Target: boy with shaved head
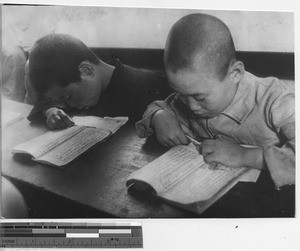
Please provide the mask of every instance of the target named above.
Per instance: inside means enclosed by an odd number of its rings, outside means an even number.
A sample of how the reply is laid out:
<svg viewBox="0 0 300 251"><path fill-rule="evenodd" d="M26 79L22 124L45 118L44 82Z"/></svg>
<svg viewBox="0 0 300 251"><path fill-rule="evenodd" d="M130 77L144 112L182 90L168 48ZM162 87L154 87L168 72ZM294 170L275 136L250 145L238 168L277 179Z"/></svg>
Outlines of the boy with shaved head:
<svg viewBox="0 0 300 251"><path fill-rule="evenodd" d="M295 134L294 91L288 88L276 78L259 78L246 71L242 62L236 59L234 44L228 27L220 20L215 17L204 14L191 14L180 19L172 28L167 39L164 57L165 67L170 86L175 92L164 101L154 101L145 112L142 120L136 124L138 133L143 138L155 133L157 139L162 145L170 147L179 144L189 144L186 134L202 142L201 150L205 161L209 163L219 163L227 166L236 167L242 166L260 169L268 169L277 188L289 184L295 184ZM251 148L242 147L244 144L255 146Z"/></svg>

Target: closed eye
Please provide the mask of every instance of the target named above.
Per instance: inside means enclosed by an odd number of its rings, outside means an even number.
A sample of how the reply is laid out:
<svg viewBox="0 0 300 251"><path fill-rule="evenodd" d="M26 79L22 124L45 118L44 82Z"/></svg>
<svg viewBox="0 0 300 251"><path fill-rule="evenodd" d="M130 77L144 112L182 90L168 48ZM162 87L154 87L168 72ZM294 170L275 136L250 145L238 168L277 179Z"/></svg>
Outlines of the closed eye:
<svg viewBox="0 0 300 251"><path fill-rule="evenodd" d="M195 100L201 102L205 101L206 98L204 98L194 97Z"/></svg>
<svg viewBox="0 0 300 251"><path fill-rule="evenodd" d="M198 102L204 101L207 97L207 95L199 94L195 94L191 95L187 95L192 98L196 101L200 101Z"/></svg>

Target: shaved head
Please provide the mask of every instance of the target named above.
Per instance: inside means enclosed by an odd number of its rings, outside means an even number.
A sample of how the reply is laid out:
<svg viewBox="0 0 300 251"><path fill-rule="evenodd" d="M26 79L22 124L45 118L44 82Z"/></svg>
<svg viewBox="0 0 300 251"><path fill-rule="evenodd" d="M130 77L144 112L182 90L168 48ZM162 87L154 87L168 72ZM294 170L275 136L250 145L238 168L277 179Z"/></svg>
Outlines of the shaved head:
<svg viewBox="0 0 300 251"><path fill-rule="evenodd" d="M205 14L198 13L188 15L182 18L174 24L169 33L166 44L164 55L164 60L165 68L175 73L179 70L188 69L194 70L198 67L204 66L215 75L221 79L225 77L229 66L232 61L236 59L234 44L229 29L222 21L215 17Z"/></svg>

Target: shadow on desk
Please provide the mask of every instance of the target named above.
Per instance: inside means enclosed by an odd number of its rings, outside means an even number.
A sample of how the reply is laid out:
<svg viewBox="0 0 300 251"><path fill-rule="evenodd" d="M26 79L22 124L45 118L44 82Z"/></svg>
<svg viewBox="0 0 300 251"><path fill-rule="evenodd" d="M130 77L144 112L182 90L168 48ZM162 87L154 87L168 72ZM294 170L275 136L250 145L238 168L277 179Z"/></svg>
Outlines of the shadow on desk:
<svg viewBox="0 0 300 251"><path fill-rule="evenodd" d="M254 183L240 182L224 196L209 208L202 215L190 214L190 218L260 218L283 217L294 217L295 213L295 186L287 186L278 191L271 189L262 192L263 188ZM26 183L13 180L14 185L21 191L29 208L29 218L115 218L115 216L95 209L77 202L69 200L49 192L45 190L41 191ZM138 200L152 205L150 206L160 206L163 202L158 198L148 193L146 197L145 194L129 189L128 194Z"/></svg>
<svg viewBox="0 0 300 251"><path fill-rule="evenodd" d="M66 218L114 218L116 217L105 212L102 212L93 208L79 203L65 198L44 190L37 189L33 186L24 182L18 181L13 179L11 181L18 189L22 194L28 207L28 218L45 218L49 219Z"/></svg>
<svg viewBox="0 0 300 251"><path fill-rule="evenodd" d="M256 183L244 182L240 182L234 187L218 201L200 216L207 218L215 217L220 218L220 217L239 218L261 218L284 217L295 217L295 185L281 187L281 190L275 190L274 185L267 171L262 171Z"/></svg>
<svg viewBox="0 0 300 251"><path fill-rule="evenodd" d="M247 182L240 182L214 204L200 215L189 212L191 218L261 218L284 217L295 217L295 185L281 187L283 188L277 191L269 186L271 184L266 184L264 180L267 180L268 173L264 172L261 175L257 183ZM161 203L165 203L153 194L151 190L147 191L139 192L129 187L128 193L136 199L152 205L158 205ZM259 183L263 182L263 184Z"/></svg>

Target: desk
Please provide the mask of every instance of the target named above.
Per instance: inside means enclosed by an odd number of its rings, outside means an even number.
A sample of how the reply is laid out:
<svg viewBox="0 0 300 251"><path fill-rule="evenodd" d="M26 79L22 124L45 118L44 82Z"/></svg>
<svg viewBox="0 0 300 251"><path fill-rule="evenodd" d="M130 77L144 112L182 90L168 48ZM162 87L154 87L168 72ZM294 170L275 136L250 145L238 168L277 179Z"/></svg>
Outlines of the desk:
<svg viewBox="0 0 300 251"><path fill-rule="evenodd" d="M240 183L210 208L200 216L194 215L166 204L157 199L140 196L132 196L128 193L125 182L130 173L140 168L153 160L167 150L159 145L154 139L147 140L138 138L133 125L129 123L121 128L117 133L106 142L101 143L69 164L63 169L38 163L26 158L16 158L12 156L11 151L14 146L47 132L47 128L42 124L32 124L25 118L32 107L25 104L3 100L1 109L9 111L17 111L23 114L24 118L2 130L2 174L10 178L28 183L39 189L43 189L76 202L87 205L100 211L109 213L118 217L133 218L164 217L178 218L195 217L256 217L279 216L292 216L290 211L285 209L285 214L281 215L277 212L283 212L279 205L286 205L287 201L278 201L278 196L286 200L286 194L278 195L275 199L269 195L275 192L264 188L266 183L262 180L263 188L256 184ZM268 210L277 206L276 212ZM262 197L262 190L267 193ZM287 198L293 198L292 194Z"/></svg>

